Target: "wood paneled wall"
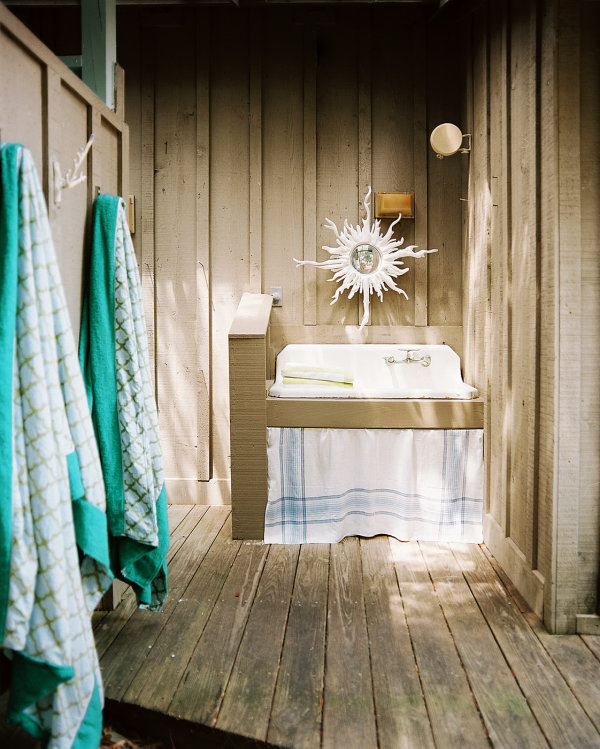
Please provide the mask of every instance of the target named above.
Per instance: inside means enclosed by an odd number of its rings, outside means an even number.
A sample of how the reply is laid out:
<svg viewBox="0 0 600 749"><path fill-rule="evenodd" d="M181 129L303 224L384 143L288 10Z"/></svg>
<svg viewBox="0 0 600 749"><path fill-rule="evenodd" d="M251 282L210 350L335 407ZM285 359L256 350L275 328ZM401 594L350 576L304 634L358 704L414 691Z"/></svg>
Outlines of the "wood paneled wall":
<svg viewBox="0 0 600 749"><path fill-rule="evenodd" d="M441 121L456 121L460 114L459 69L455 34L428 33L424 12L404 7L348 5L341 7L283 6L243 9L232 6L150 9L118 8L118 57L127 74L127 119L131 129L131 182L138 199L138 230L134 239L142 268L170 500L176 502L229 502L229 412L227 334L243 291L268 293L271 286L282 286L283 306L272 311L269 366L287 341L446 342L462 352L461 181L460 160L436 160L428 145L428 132ZM359 336L360 300L343 297L331 307L334 288L327 272L308 267L296 268L292 258L325 260L321 246L335 241L323 220L358 222L368 185L379 191L415 191L416 219L402 219L399 234L409 243L438 248L440 252L409 263L411 271L401 278L410 300L388 291L383 302L373 301L371 325Z"/></svg>
<svg viewBox="0 0 600 749"><path fill-rule="evenodd" d="M118 77L117 111L111 110L89 89L27 28L0 3L0 141L22 143L33 155L46 198L53 238L73 327L76 336L80 325L83 272L85 260L85 234L96 189L116 195L125 194L127 190L128 168L128 129L124 121L124 83L122 73ZM78 150L84 146L93 131L95 139L82 171L87 177L84 183L62 193L60 205L55 205L51 192L53 183L52 164L58 160L63 174L73 166L73 160Z"/></svg>
<svg viewBox="0 0 600 749"><path fill-rule="evenodd" d="M598 334L600 315L598 258L600 188L598 178L599 89L598 38L600 16L598 4L573 0L538 3L533 0L496 0L479 4L463 15L463 44L465 67L465 118L474 138L467 174L468 196L464 214L464 276L465 376L486 395L486 448L488 496L484 538L504 569L552 631L563 632L597 628L598 580L600 538L600 461L599 440L600 377L597 366Z"/></svg>

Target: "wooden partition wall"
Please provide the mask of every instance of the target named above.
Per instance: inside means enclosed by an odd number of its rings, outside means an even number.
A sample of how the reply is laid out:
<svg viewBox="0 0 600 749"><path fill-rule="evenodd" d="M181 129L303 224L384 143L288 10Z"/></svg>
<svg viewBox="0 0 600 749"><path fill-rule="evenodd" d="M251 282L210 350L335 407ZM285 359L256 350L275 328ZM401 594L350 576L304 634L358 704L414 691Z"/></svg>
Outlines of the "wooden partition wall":
<svg viewBox="0 0 600 749"><path fill-rule="evenodd" d="M464 213L464 282L465 376L486 396L486 451L488 494L484 539L507 573L552 632L599 631L598 594L600 546L600 375L597 364L600 321L600 272L598 263L600 186L598 151L600 127L600 66L597 40L600 32L600 7L594 2L567 0L539 3L534 0L495 0L474 5L463 4L464 119L473 137L473 149L463 177L468 189Z"/></svg>
<svg viewBox="0 0 600 749"><path fill-rule="evenodd" d="M118 58L127 73L127 109L131 135L131 182L138 199L138 231L134 240L142 268L170 499L175 502L229 502L230 445L227 335L243 292L268 293L271 286L281 286L283 305L272 310L267 374L271 374L275 355L288 341L445 342L462 352L462 310L460 162L435 160L427 142L431 126L458 117L457 76L456 36L427 36L427 11L404 6L363 5L231 7L118 8ZM398 235L423 247L437 247L439 252L409 263L410 271L401 280L409 301L392 292L373 302L371 325L359 335L360 301L344 297L330 307L334 287L327 271L296 267L293 258L322 260L328 255L320 248L336 239L323 225L325 220L358 222L368 185L376 191L415 192L416 218L402 220Z"/></svg>
<svg viewBox="0 0 600 749"><path fill-rule="evenodd" d="M90 210L97 190L115 195L126 195L128 172L128 128L124 121L124 82L121 70L118 75L116 112L110 109L27 28L0 3L0 141L20 143L31 150L46 197L52 233L74 332L77 336L80 323L86 225L90 217ZM73 166L73 160L80 148L84 147L93 132L95 139L82 170L87 177L83 184L62 192L60 205L53 201L53 162L59 162L63 174Z"/></svg>

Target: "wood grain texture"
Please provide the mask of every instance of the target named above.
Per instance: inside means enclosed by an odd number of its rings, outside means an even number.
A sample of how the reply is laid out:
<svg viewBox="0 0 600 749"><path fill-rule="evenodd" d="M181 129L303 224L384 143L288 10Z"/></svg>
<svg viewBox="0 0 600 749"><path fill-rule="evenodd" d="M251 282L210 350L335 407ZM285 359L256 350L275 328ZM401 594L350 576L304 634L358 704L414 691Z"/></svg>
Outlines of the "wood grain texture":
<svg viewBox="0 0 600 749"><path fill-rule="evenodd" d="M304 204L301 199L305 182L312 182L314 192L315 180L313 147L311 172L311 147L303 123L303 111L309 108L308 92L303 97L303 29L293 23L293 9L281 8L277 14L268 13L264 18L265 28L263 35L262 121L263 153L262 177L263 207L263 290L268 293L271 286L282 286L283 307L273 309L272 324L303 323L304 295L309 293L308 268L296 268L293 258L303 259L305 222L314 219L314 209L310 209L310 198L307 191ZM307 248L311 246L314 255L316 242L307 239ZM302 273L306 279L302 285ZM314 108L312 125L314 131Z"/></svg>
<svg viewBox="0 0 600 749"><path fill-rule="evenodd" d="M600 216L596 208L600 191L600 164L592 155L600 146L600 56L596 40L600 31L600 6L591 2L582 3L580 47L581 140L580 144L581 162L580 172L581 190L581 238L582 256L581 260L582 352L582 375L581 395L582 401L580 475L584 477L600 477L600 428L600 384L597 369L592 362L600 341L600 276L594 250L600 240ZM583 480L580 485L578 548L581 555L578 566L578 612L598 612L598 577L600 570L600 545L593 529L599 527L600 495L597 481Z"/></svg>
<svg viewBox="0 0 600 749"><path fill-rule="evenodd" d="M505 589L484 559L481 551L475 546L453 544L452 548L476 600L506 658L533 713L549 743L554 747L570 747L593 746L598 739L592 723L562 678L554 663L507 594Z"/></svg>
<svg viewBox="0 0 600 749"><path fill-rule="evenodd" d="M272 298L264 295L244 295L230 331L229 351L231 488L234 538L247 538L262 539L264 529L264 512L266 507L267 497L266 418L265 389L266 363L266 331Z"/></svg>
<svg viewBox="0 0 600 749"><path fill-rule="evenodd" d="M155 109L154 198L154 219L156 290L156 332L157 401L166 475L197 480L198 393L196 334L197 315L196 300L196 193L187 187L195 183L196 162L187 156L196 150L196 113L194 24L168 25L161 34L161 47L166 53L164 64L156 66L155 97L164 105Z"/></svg>
<svg viewBox="0 0 600 749"><path fill-rule="evenodd" d="M316 108L316 187L317 261L328 259L329 255L321 246L335 246L335 234L323 225L326 218L330 219L341 229L346 218L351 225L357 225L360 204L365 195L358 195L358 87L359 27L357 16L360 12L355 6L331 11L331 17L335 22L320 26L317 35L318 54ZM334 305L330 305L335 288L328 280L331 275L327 270L317 269L317 324L357 325L359 304L357 296L350 300L344 293Z"/></svg>
<svg viewBox="0 0 600 749"><path fill-rule="evenodd" d="M204 483L212 478L211 440L206 438L211 433L212 381L210 336L206 333L211 329L211 279L210 211L210 24L205 13L198 10L195 17L196 33L196 289L196 312L197 392L197 476ZM203 502L199 496L197 501Z"/></svg>
<svg viewBox="0 0 600 749"><path fill-rule="evenodd" d="M115 696L116 699L122 699L128 691L127 699L135 701L135 696L139 689L139 680L132 686L140 669L147 673L147 660L161 631L154 623L155 617L159 618L164 626L185 590L187 583L184 571L190 567L195 567L200 564L223 525L228 514L223 508L212 507L204 523L199 523L205 513L196 510L188 516L189 520L180 525L180 532L175 534L173 555L169 561L169 594L161 612L138 609L128 618L118 636L119 642L116 648L105 654L102 664L103 681ZM122 659L113 660L110 656L120 649L127 651L139 643L143 643L144 647L135 648L127 662L127 668L123 667ZM183 544L189 534L191 543Z"/></svg>
<svg viewBox="0 0 600 749"><path fill-rule="evenodd" d="M173 602L167 626L163 626L155 636L151 650L145 649L145 658L128 687L125 697L131 703L166 712L188 664L191 652L204 628L229 572L239 548L239 542L231 541L231 527L229 510L225 508L211 508L224 519L224 524L205 554L202 565L179 569L182 575L180 584L184 594Z"/></svg>
<svg viewBox="0 0 600 749"><path fill-rule="evenodd" d="M395 575L390 573L395 568L388 539L381 536L369 540L361 539L362 570L375 708L377 717L379 746L405 749L433 747L434 743L426 707L417 670L404 609Z"/></svg>
<svg viewBox="0 0 600 749"><path fill-rule="evenodd" d="M418 544L402 543L394 539L390 539L392 554L395 561L400 589L434 739L436 747L481 747L486 745L487 739L469 684L430 578Z"/></svg>
<svg viewBox="0 0 600 749"><path fill-rule="evenodd" d="M281 650L286 629L300 546L281 545L270 548L253 604L215 726L221 730L266 740L269 718L281 655Z"/></svg>
<svg viewBox="0 0 600 749"><path fill-rule="evenodd" d="M246 542L239 550L200 637L195 646L169 707L169 713L177 717L188 716L194 721L210 725L215 725L240 645L265 562L268 547L256 542Z"/></svg>
<svg viewBox="0 0 600 749"><path fill-rule="evenodd" d="M547 747L547 743L524 698L480 610L475 602L461 570L448 546L441 544L419 543L422 552L463 665L469 677L470 685L484 721L487 732L494 747Z"/></svg>
<svg viewBox="0 0 600 749"><path fill-rule="evenodd" d="M321 730L328 746L445 747L461 743L474 749L529 747L597 746L600 741L597 686L600 657L599 637L549 636L484 547L398 541L382 537L346 540L336 545L271 546L231 540L230 509L170 507L174 544L167 564L175 599L162 614L147 616L137 638L120 637L124 625L114 611L97 618L96 632L105 638L102 663L142 663L136 674L121 666L122 680L132 682L118 704L123 713L136 713L185 728L189 735L205 735L217 745L256 743L307 749L321 745ZM122 684L110 677L107 684L107 699L113 706ZM215 538L214 526L217 514L225 522ZM120 614L130 621L127 606L125 597Z"/></svg>
<svg viewBox="0 0 600 749"><path fill-rule="evenodd" d="M370 666L367 627L364 607L359 540L355 538L348 538L338 544L331 545L331 553L327 627L328 645L326 654L322 746L328 747L357 745L369 749L377 747L377 740Z"/></svg>
<svg viewBox="0 0 600 749"><path fill-rule="evenodd" d="M323 691L330 546L323 544L310 544L301 547L276 687L272 705L267 740L276 745L289 745L302 749L310 749L320 742Z"/></svg>
<svg viewBox="0 0 600 749"><path fill-rule="evenodd" d="M268 426L326 427L337 428L443 428L472 429L483 428L483 401L479 399L466 400L402 399L293 399L268 397L266 403L266 422Z"/></svg>

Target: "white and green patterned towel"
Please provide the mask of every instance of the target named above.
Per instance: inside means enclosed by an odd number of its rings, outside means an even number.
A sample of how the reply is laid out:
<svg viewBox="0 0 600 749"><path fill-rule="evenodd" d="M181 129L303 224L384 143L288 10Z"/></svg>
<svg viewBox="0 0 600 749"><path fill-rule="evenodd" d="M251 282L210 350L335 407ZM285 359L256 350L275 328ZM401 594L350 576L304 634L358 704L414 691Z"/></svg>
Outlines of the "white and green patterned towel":
<svg viewBox="0 0 600 749"><path fill-rule="evenodd" d="M98 453L50 231L44 199L31 154L23 147L6 145L0 149L0 290L3 333L0 339L0 460L3 501L0 516L0 631L2 648L12 662L8 716L53 749L95 749L100 741L102 722L102 687L90 616L112 579L109 567L105 495Z"/></svg>
<svg viewBox="0 0 600 749"><path fill-rule="evenodd" d="M168 546L168 519L157 415L149 363L147 336L138 268L126 218L124 200L103 194L95 201L92 251L89 282L84 303L80 342L80 359L84 375L103 468L107 497L111 560L115 574L134 588L140 606L160 610L167 593L166 553Z"/></svg>

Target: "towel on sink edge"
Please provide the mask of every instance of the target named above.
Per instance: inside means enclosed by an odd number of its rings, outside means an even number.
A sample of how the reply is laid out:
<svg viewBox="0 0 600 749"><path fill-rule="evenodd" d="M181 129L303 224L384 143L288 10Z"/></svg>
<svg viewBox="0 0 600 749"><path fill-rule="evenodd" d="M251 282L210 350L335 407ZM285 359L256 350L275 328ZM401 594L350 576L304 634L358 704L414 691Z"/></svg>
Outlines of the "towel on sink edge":
<svg viewBox="0 0 600 749"><path fill-rule="evenodd" d="M96 749L102 728L102 685L90 616L112 579L109 566L104 487L98 453L51 235L44 198L31 153L21 146L9 144L0 147L0 312L2 316L0 339L0 473L4 498L0 511L0 643L11 664L11 682L7 716L52 749Z"/></svg>
<svg viewBox="0 0 600 749"><path fill-rule="evenodd" d="M138 267L126 217L124 201L116 196L100 195L95 202L89 279L83 305L79 353L103 468L106 488L111 561L115 575L134 588L140 607L160 610L167 595L166 555L169 542L166 495L157 416L149 364L147 337Z"/></svg>

